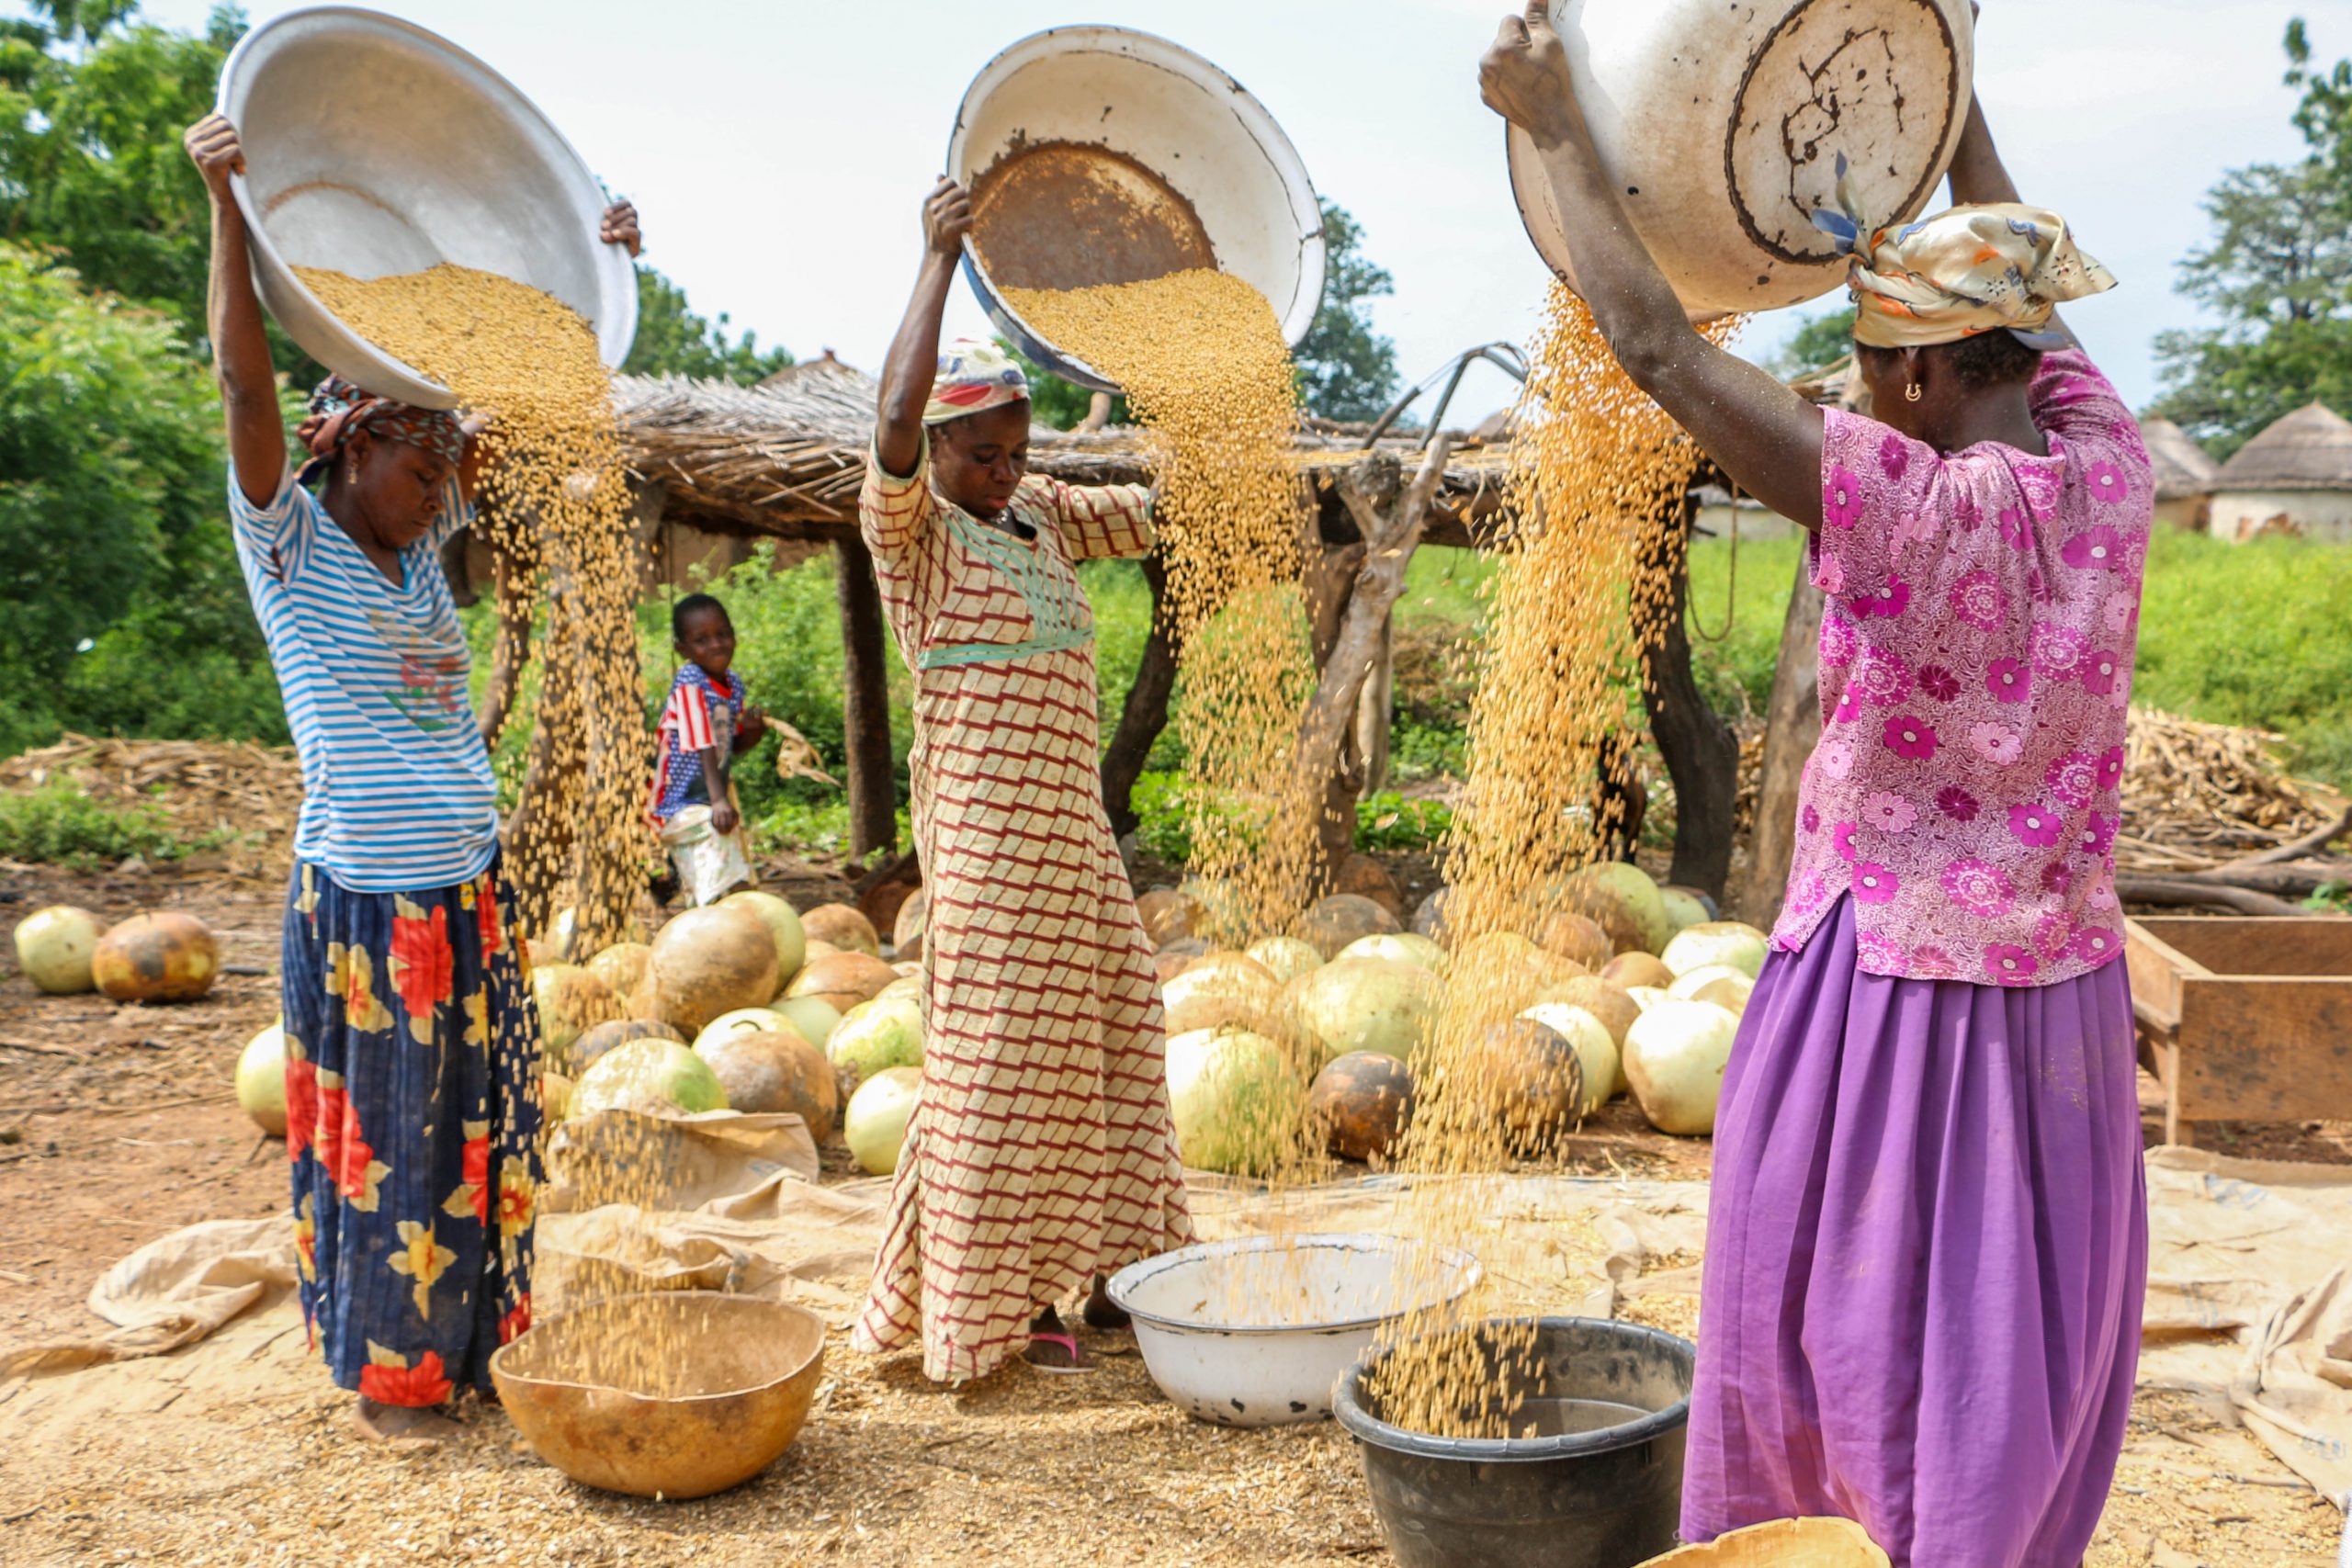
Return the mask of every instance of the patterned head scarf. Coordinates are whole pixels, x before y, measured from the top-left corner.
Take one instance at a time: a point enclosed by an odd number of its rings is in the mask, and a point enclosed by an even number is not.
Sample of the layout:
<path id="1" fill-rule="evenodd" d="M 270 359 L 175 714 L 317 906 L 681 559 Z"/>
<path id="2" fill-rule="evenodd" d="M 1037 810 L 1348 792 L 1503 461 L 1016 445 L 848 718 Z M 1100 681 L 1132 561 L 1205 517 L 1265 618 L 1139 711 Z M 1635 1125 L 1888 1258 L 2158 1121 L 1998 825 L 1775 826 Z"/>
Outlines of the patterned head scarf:
<path id="1" fill-rule="evenodd" d="M 308 484 L 333 461 L 354 434 L 366 429 L 375 437 L 417 446 L 456 464 L 463 459 L 466 439 L 457 416 L 449 412 L 423 409 L 368 393 L 339 376 L 331 374 L 311 393 L 306 417 L 297 428 L 297 435 L 311 457 L 297 475 L 298 483 Z"/>
<path id="2" fill-rule="evenodd" d="M 935 378 L 922 417 L 925 426 L 934 425 L 1030 398 L 1025 374 L 1011 357 L 995 345 L 967 338 L 949 343 L 939 355 Z"/>
<path id="3" fill-rule="evenodd" d="M 1853 260 L 1849 282 L 1857 308 L 1856 341 L 1868 347 L 1896 348 L 1945 344 L 1998 329 L 2007 329 L 2029 346 L 2048 351 L 2065 346 L 2064 335 L 2044 332 L 2058 304 L 2112 289 L 2118 281 L 2103 265 L 2077 246 L 2064 218 L 2051 210 L 2013 204 L 1959 207 L 1898 229 L 1873 228 L 1861 211 L 1842 154 L 1838 160 L 1840 212 L 1817 211 L 1813 219 Z"/>

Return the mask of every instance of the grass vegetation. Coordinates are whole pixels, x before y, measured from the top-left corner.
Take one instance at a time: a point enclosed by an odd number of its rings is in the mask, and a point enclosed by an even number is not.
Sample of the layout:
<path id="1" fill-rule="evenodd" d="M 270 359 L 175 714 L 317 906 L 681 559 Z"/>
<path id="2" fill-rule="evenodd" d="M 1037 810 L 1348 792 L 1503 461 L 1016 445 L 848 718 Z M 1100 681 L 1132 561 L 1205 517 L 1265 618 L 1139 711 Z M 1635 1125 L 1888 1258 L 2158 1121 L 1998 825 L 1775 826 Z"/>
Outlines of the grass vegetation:
<path id="1" fill-rule="evenodd" d="M 2205 720 L 2269 728 L 2288 737 L 2292 765 L 2336 787 L 2352 787 L 2352 550 L 2279 538 L 2233 547 L 2205 536 L 2165 533 L 2152 549 L 2137 678 L 2140 700 Z M 808 738 L 838 777 L 841 770 L 842 664 L 831 558 L 827 553 L 779 572 L 764 544 L 753 559 L 706 585 L 728 603 L 739 632 L 739 667 L 762 705 Z M 1400 673 L 1392 753 L 1396 781 L 1406 789 L 1463 773 L 1471 669 L 1483 616 L 1482 589 L 1496 564 L 1471 552 L 1430 547 L 1416 554 L 1397 611 Z M 1690 598 L 1695 672 L 1713 706 L 1728 715 L 1762 711 L 1769 700 L 1782 620 L 1804 549 L 1803 540 L 1700 540 L 1692 549 Z M 1137 565 L 1102 561 L 1081 569 L 1096 615 L 1103 738 L 1111 735 L 1149 631 L 1150 597 Z M 809 781 L 778 781 L 764 750 L 738 777 L 749 814 L 767 845 L 831 851 L 846 840 L 846 808 L 838 791 Z M 1144 845 L 1158 858 L 1181 864 L 1186 852 L 1181 744 L 1165 734 L 1135 797 Z M 1357 837 L 1366 849 L 1417 849 L 1436 843 L 1447 821 L 1442 807 L 1397 795 L 1363 803 Z M 640 608 L 639 630 L 651 718 L 674 671 L 665 595 Z M 893 649 L 894 751 L 901 780 L 911 737 L 910 682 Z M 501 777 L 519 779 L 521 722 L 510 726 Z M 481 680 L 486 672 L 489 630 L 486 607 L 473 616 Z"/>
<path id="2" fill-rule="evenodd" d="M 2274 538 L 2235 547 L 2205 536 L 2165 533 L 2152 547 L 2136 681 L 2139 700 L 2201 719 L 2270 728 L 2287 737 L 2289 761 L 2301 773 L 2352 789 L 2352 549 Z M 1416 555 L 1398 609 L 1399 679 L 1392 773 L 1402 793 L 1363 803 L 1357 835 L 1365 848 L 1420 849 L 1442 837 L 1446 818 L 1423 786 L 1462 774 L 1471 675 L 1483 614 L 1481 589 L 1495 563 L 1464 551 L 1430 547 Z M 727 602 L 739 631 L 739 667 L 759 703 L 810 739 L 835 777 L 842 773 L 842 656 L 830 553 L 778 571 L 769 545 L 751 560 L 705 585 Z M 1690 595 L 1696 673 L 1711 703 L 1726 714 L 1763 710 L 1803 541 L 1700 541 L 1692 550 Z M 0 856 L 100 864 L 138 854 L 158 859 L 204 847 L 172 839 L 159 814 L 94 807 L 67 791 L 0 798 Z M 846 841 L 847 815 L 840 791 L 812 781 L 778 779 L 765 747 L 737 775 L 748 815 L 764 846 L 827 852 Z M 1081 569 L 1096 613 L 1102 738 L 1112 733 L 1149 632 L 1149 591 L 1136 563 L 1102 561 Z M 282 740 L 285 733 L 274 686 L 262 671 L 255 680 L 206 682 L 204 712 L 150 707 L 106 728 L 160 736 L 188 734 Z M 1182 750 L 1173 732 L 1163 736 L 1136 798 L 1146 848 L 1173 863 L 1183 859 Z M 639 607 L 638 628 L 650 723 L 674 673 L 666 594 Z M 892 649 L 893 747 L 904 807 L 911 681 Z M 520 779 L 535 692 L 527 687 L 496 759 L 509 795 Z M 465 612 L 476 651 L 477 693 L 487 677 L 492 625 L 487 604 Z"/>
<path id="3" fill-rule="evenodd" d="M 0 795 L 0 859 L 60 865 L 85 872 L 108 867 L 136 857 L 151 862 L 175 861 L 227 841 L 217 831 L 187 836 L 175 829 L 160 807 L 147 804 L 129 805 L 96 802 L 68 783 L 55 782 L 29 791 Z"/>

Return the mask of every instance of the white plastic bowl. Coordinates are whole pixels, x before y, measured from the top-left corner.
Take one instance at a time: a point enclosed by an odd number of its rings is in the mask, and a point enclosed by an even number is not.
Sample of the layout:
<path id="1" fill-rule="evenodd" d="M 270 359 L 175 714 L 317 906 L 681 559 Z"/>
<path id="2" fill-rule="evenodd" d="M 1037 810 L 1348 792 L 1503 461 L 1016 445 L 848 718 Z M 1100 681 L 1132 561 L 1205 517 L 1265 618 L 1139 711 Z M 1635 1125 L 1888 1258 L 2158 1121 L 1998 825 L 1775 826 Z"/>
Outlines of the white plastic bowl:
<path id="1" fill-rule="evenodd" d="M 1471 1292 L 1482 1274 L 1476 1258 L 1460 1249 L 1419 1247 L 1398 1238 L 1369 1235 L 1325 1234 L 1286 1237 L 1251 1237 L 1194 1245 L 1128 1266 L 1111 1278 L 1106 1291 L 1114 1303 L 1129 1314 L 1147 1368 L 1164 1394 L 1197 1420 L 1231 1427 L 1266 1427 L 1319 1420 L 1331 1415 L 1335 1387 L 1386 1325 L 1410 1312 L 1451 1305 Z"/>
<path id="2" fill-rule="evenodd" d="M 949 143 L 945 167 L 968 188 L 1007 152 L 1023 145 L 1063 141 L 1099 145 L 1146 165 L 1192 204 L 1216 251 L 1219 268 L 1249 282 L 1268 299 L 1287 341 L 1295 344 L 1307 332 L 1321 303 L 1326 259 L 1319 204 L 1298 152 L 1270 112 L 1237 81 L 1204 58 L 1157 36 L 1114 26 L 1075 26 L 1047 29 L 1014 43 L 985 65 L 966 92 Z M 1097 368 L 1053 345 L 1005 302 L 974 247 L 967 245 L 965 275 L 996 326 L 1025 354 L 1067 378 L 1095 390 L 1118 390 Z"/>

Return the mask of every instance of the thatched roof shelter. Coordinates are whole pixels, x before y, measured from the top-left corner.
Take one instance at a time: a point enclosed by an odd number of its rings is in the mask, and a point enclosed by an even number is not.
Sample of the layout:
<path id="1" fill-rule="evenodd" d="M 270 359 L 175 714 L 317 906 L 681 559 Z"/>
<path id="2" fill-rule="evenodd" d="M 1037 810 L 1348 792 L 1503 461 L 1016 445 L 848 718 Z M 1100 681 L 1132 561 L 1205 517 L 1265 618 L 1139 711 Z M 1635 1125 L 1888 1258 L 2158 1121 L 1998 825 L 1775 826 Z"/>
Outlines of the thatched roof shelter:
<path id="1" fill-rule="evenodd" d="M 2199 445 L 2174 422 L 2161 417 L 2148 417 L 2140 422 L 2143 436 L 2153 464 L 2158 501 L 2167 502 L 2189 499 L 2209 492 L 2222 468 Z"/>
<path id="2" fill-rule="evenodd" d="M 2212 487 L 2218 491 L 2352 491 L 2352 423 L 2317 400 L 2277 421 L 2238 451 L 2221 469 Z"/>
<path id="3" fill-rule="evenodd" d="M 873 378 L 828 356 L 778 373 L 754 388 L 676 378 L 616 379 L 616 397 L 627 460 L 646 485 L 662 489 L 666 515 L 707 530 L 829 542 L 854 534 L 856 499 L 870 443 L 877 387 Z M 1033 430 L 1031 467 L 1072 483 L 1148 482 L 1154 459 L 1146 432 L 1126 426 L 1089 434 L 1057 432 L 1041 425 Z M 1431 543 L 1463 545 L 1499 507 L 1509 448 L 1473 438 L 1451 460 Z M 1328 475 L 1363 456 L 1363 430 L 1313 421 L 1296 441 L 1302 466 L 1329 492 Z M 1376 446 L 1410 467 L 1419 459 L 1419 435 L 1385 437 Z M 1337 503 L 1325 507 L 1327 516 L 1345 516 Z"/>

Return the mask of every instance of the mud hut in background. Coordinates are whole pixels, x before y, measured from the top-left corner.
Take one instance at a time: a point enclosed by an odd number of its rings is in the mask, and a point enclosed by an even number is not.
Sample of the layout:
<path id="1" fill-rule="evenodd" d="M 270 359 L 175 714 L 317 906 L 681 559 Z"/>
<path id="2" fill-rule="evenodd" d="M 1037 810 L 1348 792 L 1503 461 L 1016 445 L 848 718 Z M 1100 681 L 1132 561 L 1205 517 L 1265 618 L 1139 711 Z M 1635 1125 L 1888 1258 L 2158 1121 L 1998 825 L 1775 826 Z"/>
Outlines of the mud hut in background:
<path id="1" fill-rule="evenodd" d="M 2157 491 L 2156 524 L 2181 531 L 2203 531 L 2208 525 L 2211 487 L 2222 468 L 2192 437 L 2169 419 L 2151 417 L 2141 420 L 2142 433 L 2153 464 Z"/>
<path id="2" fill-rule="evenodd" d="M 2220 470 L 2212 483 L 2211 530 L 2218 536 L 2235 543 L 2269 534 L 2284 534 L 2352 545 L 2352 423 L 2316 401 L 2278 421 L 2242 448 Z"/>

